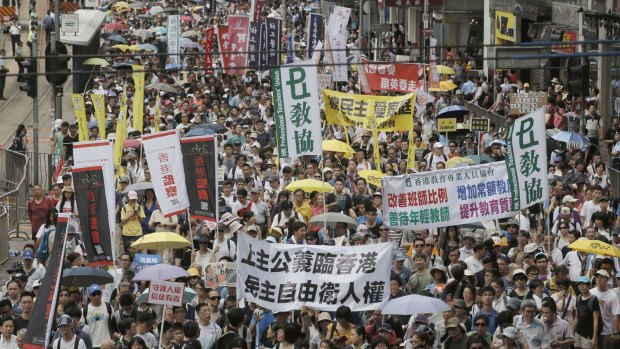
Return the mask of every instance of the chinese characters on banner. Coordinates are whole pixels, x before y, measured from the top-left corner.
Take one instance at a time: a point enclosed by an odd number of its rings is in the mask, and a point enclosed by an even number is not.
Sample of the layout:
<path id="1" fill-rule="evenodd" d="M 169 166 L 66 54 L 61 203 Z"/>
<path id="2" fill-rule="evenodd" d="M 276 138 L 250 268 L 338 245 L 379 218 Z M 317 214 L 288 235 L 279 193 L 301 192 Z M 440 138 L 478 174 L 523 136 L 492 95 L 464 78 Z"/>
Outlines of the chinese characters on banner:
<path id="1" fill-rule="evenodd" d="M 109 265 L 113 265 L 112 242 L 109 222 L 107 221 L 108 213 L 108 208 L 104 182 L 105 178 L 102 166 L 94 166 L 92 167 L 74 167 L 72 172 L 75 191 L 77 210 L 80 214 L 79 220 L 82 233 L 82 237 L 88 262 L 92 266 Z"/>
<path id="2" fill-rule="evenodd" d="M 393 244 L 385 243 L 352 247 L 318 246 L 308 245 L 274 244 L 254 239 L 243 233 L 239 237 L 239 255 L 237 261 L 237 296 L 276 312 L 282 312 L 299 309 L 303 305 L 320 311 L 335 311 L 340 305 L 346 305 L 353 311 L 380 310 L 389 299 L 389 282 Z"/>
<path id="3" fill-rule="evenodd" d="M 152 181 L 155 193 L 162 212 L 166 218 L 168 217 L 179 214 L 186 210 L 190 206 L 185 183 L 185 173 L 183 165 L 181 149 L 179 139 L 176 130 L 172 130 L 149 135 L 143 135 L 143 146 L 149 168 L 151 172 Z"/>
<path id="4" fill-rule="evenodd" d="M 135 89 L 133 98 L 132 115 L 133 129 L 142 132 L 144 129 L 144 100 L 145 78 L 144 66 L 140 65 L 132 65 L 133 72 L 132 75 L 134 82 Z"/>
<path id="5" fill-rule="evenodd" d="M 333 76 L 334 81 L 348 81 L 347 70 L 347 57 L 346 48 L 348 31 L 347 26 L 351 12 L 350 8 L 335 6 L 334 11 L 329 18 L 328 38 L 330 51 L 327 53 L 331 55 L 333 65 L 334 63 Z"/>
<path id="6" fill-rule="evenodd" d="M 158 255 L 146 254 L 136 253 L 134 260 L 132 263 L 131 268 L 137 273 L 146 268 L 154 265 L 161 264 L 163 260 L 162 256 Z"/>
<path id="7" fill-rule="evenodd" d="M 546 156 L 547 152 L 544 113 L 544 108 L 516 119 L 510 126 L 508 130 L 506 159 L 505 163 L 508 169 L 508 176 L 513 195 L 512 210 L 516 211 L 542 201 L 548 198 L 548 188 Z"/>
<path id="8" fill-rule="evenodd" d="M 253 23 L 260 22 L 262 18 L 262 15 L 264 7 L 266 3 L 266 0 L 251 0 L 251 8 L 250 12 L 252 15 L 252 21 Z"/>
<path id="9" fill-rule="evenodd" d="M 281 32 L 282 20 L 274 18 L 266 18 L 265 23 L 266 21 L 266 62 L 267 66 L 272 67 L 278 67 L 281 63 Z"/>
<path id="10" fill-rule="evenodd" d="M 509 93 L 510 101 L 510 108 L 509 115 L 521 115 L 531 113 L 541 108 L 545 108 L 548 103 L 548 97 L 547 92 L 537 92 L 531 91 L 531 92 Z"/>
<path id="11" fill-rule="evenodd" d="M 237 271 L 235 262 L 219 262 L 215 263 L 211 263 L 205 268 L 205 272 L 206 286 L 209 288 L 213 288 L 215 289 L 220 286 L 225 287 L 236 287 L 237 277 Z"/>
<path id="12" fill-rule="evenodd" d="M 429 48 L 429 88 L 440 88 L 440 78 L 437 69 L 437 55 L 436 51 L 437 39 L 430 36 L 429 41 L 430 50 Z"/>
<path id="13" fill-rule="evenodd" d="M 382 181 L 383 187 L 383 220 L 386 225 L 395 229 L 425 229 L 460 224 L 479 222 L 484 220 L 504 218 L 516 214 L 512 207 L 512 200 L 513 194 L 510 189 L 507 170 L 505 162 L 493 162 L 488 164 L 422 173 L 389 177 L 384 177 Z"/>
<path id="14" fill-rule="evenodd" d="M 216 141 L 214 136 L 209 135 L 207 136 L 185 138 L 181 139 L 181 150 L 183 157 L 183 163 L 186 174 L 186 184 L 189 202 L 189 217 L 215 222 L 217 210 L 217 164 Z"/>
<path id="15" fill-rule="evenodd" d="M 242 15 L 227 15 L 228 31 L 228 40 L 229 44 L 228 53 L 230 53 L 229 64 L 227 71 L 228 74 L 244 74 L 247 63 L 248 41 L 248 35 L 250 20 L 248 16 Z"/>
<path id="16" fill-rule="evenodd" d="M 484 118 L 472 118 L 470 124 L 470 131 L 475 132 L 489 132 L 490 123 L 490 119 Z"/>
<path id="17" fill-rule="evenodd" d="M 82 95 L 78 93 L 74 93 L 76 94 L 72 94 L 72 102 L 77 121 L 79 129 L 79 141 L 87 141 L 89 133 L 88 126 L 88 121 L 86 115 L 85 105 L 84 100 Z"/>
<path id="18" fill-rule="evenodd" d="M 167 44 L 168 56 L 172 64 L 181 64 L 180 49 L 180 15 L 167 15 L 167 35 L 166 33 L 167 40 Z"/>
<path id="19" fill-rule="evenodd" d="M 307 58 L 311 60 L 315 47 L 318 42 L 323 40 L 323 31 L 324 27 L 323 20 L 323 15 L 314 13 L 308 13 L 307 30 L 307 36 L 308 40 L 307 51 Z"/>
<path id="20" fill-rule="evenodd" d="M 369 85 L 371 90 L 380 90 L 400 92 L 414 92 L 421 87 L 419 74 L 420 70 L 418 64 L 394 63 L 364 62 L 364 68 Z"/>
<path id="21" fill-rule="evenodd" d="M 213 66 L 213 54 L 214 48 L 215 32 L 215 28 L 208 28 L 205 32 L 205 59 L 204 64 L 205 74 L 209 74 L 212 70 Z"/>
<path id="22" fill-rule="evenodd" d="M 226 27 L 217 27 L 217 40 L 218 40 L 217 44 L 220 55 L 222 62 L 222 68 L 223 72 L 227 73 L 231 63 L 230 58 L 232 57 L 228 53 L 230 50 L 229 29 Z"/>
<path id="23" fill-rule="evenodd" d="M 185 287 L 184 283 L 155 280 L 151 280 L 146 303 L 151 304 L 157 304 L 169 306 L 182 306 L 184 302 L 184 293 Z"/>
<path id="24" fill-rule="evenodd" d="M 90 94 L 91 100 L 93 104 L 94 112 L 97 121 L 100 137 L 102 139 L 106 139 L 106 118 L 105 103 L 105 99 L 103 95 L 99 94 Z"/>
<path id="25" fill-rule="evenodd" d="M 260 28 L 259 45 L 258 43 L 259 49 L 259 69 L 262 70 L 267 66 L 267 26 L 266 22 L 262 22 Z"/>
<path id="26" fill-rule="evenodd" d="M 278 142 L 278 153 L 281 158 L 296 158 L 306 155 L 320 155 L 322 151 L 322 138 L 319 106 L 317 69 L 306 61 L 299 64 L 302 66 L 290 65 L 272 69 L 271 74 L 273 90 L 273 103 Z"/>
<path id="27" fill-rule="evenodd" d="M 248 67 L 256 69 L 259 65 L 260 45 L 261 23 L 254 22 L 250 24 L 248 39 Z"/>
<path id="28" fill-rule="evenodd" d="M 328 124 L 334 124 L 358 127 L 371 131 L 374 129 L 371 120 L 374 115 L 376 129 L 379 131 L 408 131 L 412 128 L 413 111 L 413 105 L 416 93 L 411 93 L 406 95 L 389 97 L 380 96 L 358 95 L 349 94 L 330 90 L 323 90 L 323 95 L 325 102 L 325 111 Z"/>

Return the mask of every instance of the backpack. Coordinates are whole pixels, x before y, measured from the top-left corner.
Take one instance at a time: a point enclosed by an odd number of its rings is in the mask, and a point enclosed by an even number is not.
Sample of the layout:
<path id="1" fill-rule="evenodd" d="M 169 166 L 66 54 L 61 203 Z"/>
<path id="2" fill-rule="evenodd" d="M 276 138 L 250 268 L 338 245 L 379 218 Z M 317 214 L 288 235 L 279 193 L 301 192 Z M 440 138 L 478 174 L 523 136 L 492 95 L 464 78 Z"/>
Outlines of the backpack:
<path id="1" fill-rule="evenodd" d="M 114 312 L 111 305 L 107 302 L 103 302 L 106 306 L 106 307 L 108 314 L 108 327 L 111 332 L 113 329 L 113 320 L 112 316 Z M 87 316 L 88 310 L 90 303 L 87 303 L 82 309 L 82 314 L 84 319 L 84 323 L 87 325 L 91 325 L 88 320 Z"/>
<path id="2" fill-rule="evenodd" d="M 44 264 L 45 264 L 50 255 L 49 250 L 49 236 L 51 232 L 56 230 L 55 226 L 51 226 L 48 228 L 44 229 L 39 246 L 37 250 L 37 256 L 40 262 Z"/>
<path id="3" fill-rule="evenodd" d="M 230 328 L 227 325 L 224 329 L 225 333 L 215 342 L 211 349 L 229 349 L 234 340 L 239 337 L 243 339 L 244 343 L 247 336 L 248 327 L 244 325 L 242 328 L 242 332 L 243 336 L 240 336 L 235 330 Z"/>
<path id="4" fill-rule="evenodd" d="M 26 150 L 23 148 L 23 144 L 22 140 L 19 136 L 15 136 L 17 137 L 14 137 L 13 141 L 9 149 L 10 150 L 18 152 L 22 152 Z"/>
<path id="5" fill-rule="evenodd" d="M 78 349 L 80 342 L 82 339 L 78 337 L 74 333 L 75 339 L 73 349 Z M 58 338 L 58 342 L 55 349 L 60 349 L 61 342 L 62 340 L 62 336 Z"/>
<path id="6" fill-rule="evenodd" d="M 593 304 L 595 300 L 598 301 L 597 297 L 593 295 L 591 295 L 588 301 L 587 306 L 588 312 L 591 313 L 593 312 Z M 603 321 L 600 309 L 599 311 L 599 318 L 598 325 L 599 323 L 598 330 L 598 335 L 600 336 L 602 332 L 603 328 Z M 577 303 L 579 303 L 582 299 L 582 295 L 580 294 L 577 299 Z"/>

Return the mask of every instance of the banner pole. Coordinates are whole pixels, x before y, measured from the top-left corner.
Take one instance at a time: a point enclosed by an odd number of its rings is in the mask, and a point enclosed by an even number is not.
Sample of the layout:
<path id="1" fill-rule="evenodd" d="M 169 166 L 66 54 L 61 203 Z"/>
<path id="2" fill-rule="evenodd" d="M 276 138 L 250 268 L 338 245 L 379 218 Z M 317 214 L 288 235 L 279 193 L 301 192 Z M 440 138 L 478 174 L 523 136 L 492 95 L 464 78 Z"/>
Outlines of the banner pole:
<path id="1" fill-rule="evenodd" d="M 191 219 L 190 217 L 189 206 L 186 210 L 187 215 L 187 219 L 189 227 L 188 231 L 189 235 L 189 240 L 191 244 L 192 251 L 194 251 L 194 244 L 192 228 Z"/>
<path id="2" fill-rule="evenodd" d="M 162 317 L 160 328 L 159 339 L 159 344 L 160 346 L 163 338 L 163 331 L 165 319 L 167 307 L 168 306 L 164 304 L 163 306 Z"/>

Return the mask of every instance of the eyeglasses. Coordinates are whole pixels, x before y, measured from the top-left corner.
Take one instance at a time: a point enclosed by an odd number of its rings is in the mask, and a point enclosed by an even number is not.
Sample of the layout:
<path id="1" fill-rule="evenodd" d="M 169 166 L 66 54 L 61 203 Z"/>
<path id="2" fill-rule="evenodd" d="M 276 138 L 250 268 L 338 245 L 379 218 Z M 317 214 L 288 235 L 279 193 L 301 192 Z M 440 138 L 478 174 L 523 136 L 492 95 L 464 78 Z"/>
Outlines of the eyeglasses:
<path id="1" fill-rule="evenodd" d="M 220 296 L 215 296 L 213 297 L 209 297 L 210 300 L 219 300 L 217 301 L 221 300 L 221 297 Z"/>
<path id="2" fill-rule="evenodd" d="M 425 244 L 426 247 L 434 247 L 434 244 Z"/>
<path id="3" fill-rule="evenodd" d="M 485 327 L 486 325 L 486 323 L 482 322 L 477 322 L 479 323 L 475 323 L 476 327 Z"/>
<path id="4" fill-rule="evenodd" d="M 415 247 L 424 247 L 424 244 L 416 244 Z"/>

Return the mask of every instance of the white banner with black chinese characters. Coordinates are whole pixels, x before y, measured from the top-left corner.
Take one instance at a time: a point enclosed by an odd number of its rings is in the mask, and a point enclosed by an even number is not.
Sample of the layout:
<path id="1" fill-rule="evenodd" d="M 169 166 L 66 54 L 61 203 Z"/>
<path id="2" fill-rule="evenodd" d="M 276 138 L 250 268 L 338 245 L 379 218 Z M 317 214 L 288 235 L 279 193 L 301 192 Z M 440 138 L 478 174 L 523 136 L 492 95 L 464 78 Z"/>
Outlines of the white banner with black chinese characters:
<path id="1" fill-rule="evenodd" d="M 508 128 L 506 162 L 510 184 L 513 189 L 513 196 L 512 209 L 516 211 L 542 201 L 548 198 L 547 161 L 547 155 L 544 108 L 516 119 Z"/>
<path id="2" fill-rule="evenodd" d="M 351 10 L 352 9 L 335 5 L 334 11 L 329 18 L 328 35 L 331 51 L 328 51 L 332 58 L 334 66 L 333 69 L 333 77 L 334 81 L 348 81 L 347 68 L 347 55 L 346 48 L 348 32 L 346 28 L 350 18 Z"/>
<path id="3" fill-rule="evenodd" d="M 362 246 L 348 247 L 284 244 L 274 244 L 254 239 L 245 234 L 239 234 L 239 255 L 237 261 L 237 296 L 274 311 L 287 311 L 296 310 L 303 306 L 323 311 L 334 311 L 341 305 L 349 306 L 353 311 L 373 310 L 382 308 L 389 299 L 389 282 L 393 245 L 389 243 L 375 244 Z"/>
<path id="4" fill-rule="evenodd" d="M 512 195 L 508 179 L 507 169 L 504 162 L 495 162 L 487 164 L 406 175 L 383 177 L 382 181 L 383 189 L 383 220 L 385 225 L 395 229 L 424 229 L 479 222 L 490 219 L 504 218 L 516 214 L 512 209 Z"/>
<path id="5" fill-rule="evenodd" d="M 180 49 L 180 15 L 167 15 L 167 44 L 169 57 L 172 64 L 181 64 Z"/>
<path id="6" fill-rule="evenodd" d="M 172 130 L 143 136 L 143 145 L 149 169 L 151 172 L 152 181 L 157 200 L 164 216 L 168 217 L 179 214 L 186 210 L 189 206 L 189 201 L 185 181 L 185 175 L 179 138 L 176 130 Z"/>
<path id="7" fill-rule="evenodd" d="M 312 66 L 308 60 L 297 65 L 292 64 L 271 70 L 273 93 L 273 102 L 278 142 L 278 153 L 281 158 L 289 158 L 293 159 L 306 155 L 322 155 L 322 139 L 318 91 L 318 80 L 316 67 Z"/>

